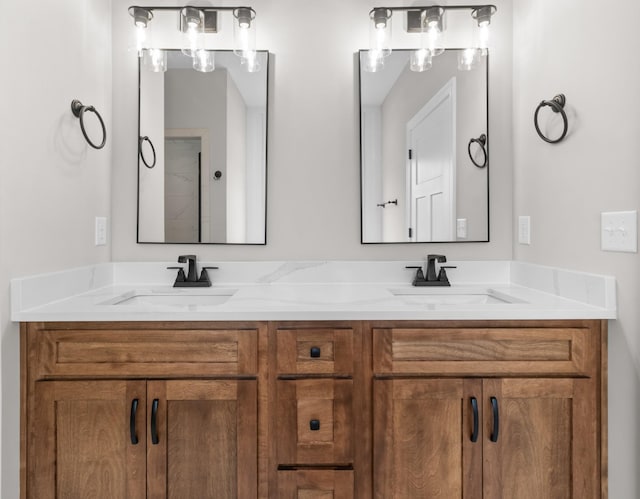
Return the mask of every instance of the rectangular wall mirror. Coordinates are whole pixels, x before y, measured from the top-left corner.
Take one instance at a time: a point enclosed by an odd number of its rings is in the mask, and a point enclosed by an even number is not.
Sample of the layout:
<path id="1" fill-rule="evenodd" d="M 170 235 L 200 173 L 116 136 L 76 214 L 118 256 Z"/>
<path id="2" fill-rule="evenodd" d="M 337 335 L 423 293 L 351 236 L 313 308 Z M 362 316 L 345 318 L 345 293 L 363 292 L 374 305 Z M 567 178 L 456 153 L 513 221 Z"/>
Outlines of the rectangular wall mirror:
<path id="1" fill-rule="evenodd" d="M 484 242 L 489 240 L 488 117 L 488 55 L 481 57 L 473 70 L 458 70 L 458 57 L 464 50 L 448 49 L 434 59 L 430 70 L 414 73 L 409 66 L 411 50 L 395 50 L 385 59 L 383 68 L 375 72 L 363 71 L 367 51 L 360 51 L 361 188 L 362 243 L 459 242 L 465 241 Z"/>
<path id="2" fill-rule="evenodd" d="M 139 63 L 139 117 L 138 198 L 138 243 L 266 244 L 266 206 L 268 67 L 268 51 L 259 51 L 257 55 L 260 71 L 248 72 L 233 51 L 213 51 L 215 70 L 206 73 L 193 70 L 193 59 L 176 50 L 167 50 L 167 68 L 165 72 L 154 72 L 147 68 L 142 57 Z"/>

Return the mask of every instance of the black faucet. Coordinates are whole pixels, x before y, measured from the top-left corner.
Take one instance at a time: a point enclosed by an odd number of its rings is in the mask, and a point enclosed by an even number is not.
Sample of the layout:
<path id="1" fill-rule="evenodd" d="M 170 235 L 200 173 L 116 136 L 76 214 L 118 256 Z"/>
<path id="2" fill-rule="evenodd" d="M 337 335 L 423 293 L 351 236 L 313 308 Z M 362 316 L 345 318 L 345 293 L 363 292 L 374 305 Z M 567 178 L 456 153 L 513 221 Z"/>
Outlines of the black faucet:
<path id="1" fill-rule="evenodd" d="M 445 255 L 431 254 L 427 256 L 426 273 L 426 278 L 422 266 L 408 266 L 405 268 L 413 269 L 417 269 L 416 274 L 412 282 L 412 286 L 451 286 L 446 273 L 446 269 L 451 268 L 457 268 L 454 266 L 440 266 L 439 272 L 436 275 L 436 261 L 440 263 L 444 263 L 447 261 Z"/>
<path id="2" fill-rule="evenodd" d="M 175 281 L 172 287 L 211 287 L 211 282 L 207 270 L 210 269 L 218 269 L 218 267 L 207 266 L 203 267 L 199 278 L 197 278 L 196 261 L 196 255 L 182 255 L 178 257 L 178 263 L 188 263 L 188 270 L 186 276 L 183 267 L 168 267 L 168 269 L 177 269 L 178 273 Z"/>

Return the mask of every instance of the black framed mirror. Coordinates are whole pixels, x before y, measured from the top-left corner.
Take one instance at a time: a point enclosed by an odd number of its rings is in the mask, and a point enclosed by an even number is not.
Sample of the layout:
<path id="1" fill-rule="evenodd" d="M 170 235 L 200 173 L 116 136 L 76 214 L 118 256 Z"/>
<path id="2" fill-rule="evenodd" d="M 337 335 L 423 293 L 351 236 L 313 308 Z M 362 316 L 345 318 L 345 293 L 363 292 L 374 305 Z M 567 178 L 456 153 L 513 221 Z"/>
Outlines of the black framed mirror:
<path id="1" fill-rule="evenodd" d="M 376 72 L 365 72 L 367 51 L 359 52 L 360 71 L 361 205 L 361 243 L 483 242 L 489 241 L 489 165 L 488 100 L 488 54 L 479 57 L 472 70 L 459 70 L 459 60 L 466 49 L 447 49 L 433 59 L 432 66 L 428 71 L 416 72 L 410 70 L 410 55 L 414 50 L 393 50 Z"/>
<path id="2" fill-rule="evenodd" d="M 267 123 L 268 107 L 268 77 L 269 55 L 267 51 L 257 51 L 258 71 L 248 72 L 243 61 L 230 50 L 212 51 L 215 70 L 204 72 L 194 70 L 192 58 L 183 54 L 181 50 L 166 50 L 166 71 L 155 72 L 140 57 L 139 67 L 138 243 L 266 244 Z"/>

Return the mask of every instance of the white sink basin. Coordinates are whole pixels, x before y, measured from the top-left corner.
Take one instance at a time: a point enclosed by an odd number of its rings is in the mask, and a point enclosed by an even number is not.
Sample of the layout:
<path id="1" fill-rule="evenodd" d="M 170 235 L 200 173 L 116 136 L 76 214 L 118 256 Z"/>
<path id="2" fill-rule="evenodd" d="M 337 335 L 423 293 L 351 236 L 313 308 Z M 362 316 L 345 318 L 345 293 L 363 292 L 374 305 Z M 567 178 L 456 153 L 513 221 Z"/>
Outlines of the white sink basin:
<path id="1" fill-rule="evenodd" d="M 152 306 L 175 307 L 191 307 L 196 306 L 201 307 L 221 305 L 229 300 L 235 293 L 238 289 L 226 289 L 204 290 L 182 290 L 173 292 L 146 290 L 136 290 L 122 295 L 105 303 L 109 305 L 126 306 Z"/>
<path id="2" fill-rule="evenodd" d="M 447 288 L 419 288 L 410 288 L 388 289 L 392 294 L 398 297 L 405 303 L 409 305 L 442 305 L 495 304 L 503 304 L 523 303 L 523 301 L 500 292 L 490 289 L 482 289 L 478 290 Z"/>

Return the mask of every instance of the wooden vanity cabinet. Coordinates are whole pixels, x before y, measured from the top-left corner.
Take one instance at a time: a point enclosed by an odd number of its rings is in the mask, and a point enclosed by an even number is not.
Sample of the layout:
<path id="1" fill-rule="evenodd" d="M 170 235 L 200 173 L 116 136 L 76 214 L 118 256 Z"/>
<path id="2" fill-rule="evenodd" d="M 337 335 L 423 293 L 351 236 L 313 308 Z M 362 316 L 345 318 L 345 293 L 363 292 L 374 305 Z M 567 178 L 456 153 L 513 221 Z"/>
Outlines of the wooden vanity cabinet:
<path id="1" fill-rule="evenodd" d="M 439 497 L 450 499 L 607 499 L 606 383 L 606 321 L 566 321 L 369 321 L 61 323 L 28 323 L 22 325 L 21 357 L 22 422 L 21 427 L 21 499 L 185 499 L 189 498 L 292 499 L 409 499 Z"/>
<path id="2" fill-rule="evenodd" d="M 599 321 L 566 323 L 493 324 L 491 328 L 464 323 L 435 325 L 431 327 L 372 327 L 374 371 L 373 422 L 374 497 L 382 499 L 407 499 L 419 497 L 440 497 L 468 499 L 497 498 L 539 499 L 594 498 L 606 497 L 606 467 L 600 446 L 606 438 L 603 428 L 606 420 L 605 392 L 606 330 Z"/>
<path id="3" fill-rule="evenodd" d="M 260 378 L 264 379 L 265 364 L 258 363 L 259 344 L 266 342 L 266 329 L 254 324 L 248 326 L 197 323 L 79 324 L 48 323 L 23 325 L 23 381 L 23 497 L 36 499 L 140 499 L 231 498 L 254 499 L 259 496 L 260 476 L 265 474 L 266 461 L 258 461 L 258 446 L 265 438 L 258 435 Z"/>

